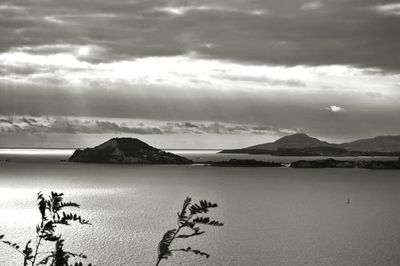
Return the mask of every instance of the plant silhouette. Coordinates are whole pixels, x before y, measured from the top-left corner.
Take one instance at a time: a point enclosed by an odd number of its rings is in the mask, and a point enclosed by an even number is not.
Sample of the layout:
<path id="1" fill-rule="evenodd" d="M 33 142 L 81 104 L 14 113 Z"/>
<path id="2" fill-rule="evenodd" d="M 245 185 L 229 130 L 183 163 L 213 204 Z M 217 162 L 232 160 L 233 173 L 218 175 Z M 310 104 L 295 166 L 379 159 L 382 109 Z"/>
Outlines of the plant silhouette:
<path id="1" fill-rule="evenodd" d="M 65 202 L 63 198 L 64 194 L 62 193 L 51 192 L 48 198 L 45 198 L 43 194 L 39 192 L 37 198 L 41 221 L 36 227 L 36 237 L 35 241 L 29 240 L 23 248 L 16 243 L 6 240 L 4 235 L 0 234 L 0 242 L 4 243 L 15 250 L 23 256 L 23 266 L 37 266 L 41 265 L 54 266 L 83 266 L 82 262 L 69 263 L 71 258 L 77 258 L 86 259 L 87 257 L 82 253 L 73 253 L 64 249 L 64 240 L 61 235 L 56 235 L 56 229 L 59 225 L 63 225 L 67 226 L 76 223 L 83 225 L 90 225 L 89 221 L 74 213 L 65 213 L 64 208 L 80 208 L 79 204 L 72 202 Z M 158 246 L 158 256 L 156 265 L 159 265 L 162 260 L 172 256 L 173 252 L 187 252 L 202 256 L 209 257 L 208 253 L 190 247 L 173 249 L 170 248 L 174 240 L 192 238 L 206 233 L 200 229 L 200 225 L 219 226 L 223 226 L 223 223 L 202 215 L 209 212 L 209 210 L 218 206 L 216 203 L 211 203 L 205 200 L 201 200 L 196 204 L 192 203 L 192 199 L 188 196 L 183 203 L 182 211 L 178 212 L 177 228 L 169 230 L 165 233 Z M 54 245 L 54 251 L 40 251 L 45 241 Z M 92 264 L 87 265 L 92 266 Z"/>
<path id="2" fill-rule="evenodd" d="M 41 221 L 36 227 L 36 239 L 33 246 L 32 240 L 28 241 L 23 250 L 18 244 L 5 240 L 4 239 L 4 235 L 0 235 L 0 241 L 14 249 L 18 252 L 23 255 L 23 266 L 30 266 L 46 265 L 57 266 L 68 266 L 72 265 L 77 266 L 83 266 L 82 262 L 77 262 L 74 264 L 69 264 L 69 259 L 73 257 L 86 259 L 85 255 L 81 253 L 74 253 L 64 250 L 64 240 L 61 236 L 56 234 L 56 226 L 63 225 L 67 226 L 74 222 L 84 225 L 90 225 L 89 221 L 74 213 L 68 213 L 64 212 L 64 208 L 80 208 L 79 204 L 72 202 L 65 202 L 63 199 L 64 194 L 62 193 L 51 192 L 48 198 L 45 198 L 43 194 L 39 192 L 37 197 L 38 207 L 41 217 Z M 48 252 L 39 252 L 44 242 L 54 243 L 54 251 Z"/>
<path id="3" fill-rule="evenodd" d="M 177 224 L 177 228 L 169 230 L 165 233 L 163 237 L 158 246 L 158 256 L 156 266 L 158 266 L 163 259 L 168 259 L 168 257 L 172 256 L 173 252 L 187 252 L 202 256 L 209 258 L 210 255 L 207 253 L 190 247 L 174 249 L 170 248 L 173 241 L 180 238 L 184 239 L 189 238 L 195 237 L 201 235 L 205 233 L 205 231 L 201 231 L 199 225 L 223 226 L 223 223 L 215 220 L 211 220 L 210 217 L 198 216 L 209 212 L 208 211 L 212 208 L 216 208 L 218 205 L 215 203 L 211 203 L 205 200 L 201 200 L 198 204 L 192 204 L 192 200 L 189 196 L 184 201 L 182 209 L 178 214 Z M 187 233 L 182 233 L 183 230 L 190 231 Z"/>

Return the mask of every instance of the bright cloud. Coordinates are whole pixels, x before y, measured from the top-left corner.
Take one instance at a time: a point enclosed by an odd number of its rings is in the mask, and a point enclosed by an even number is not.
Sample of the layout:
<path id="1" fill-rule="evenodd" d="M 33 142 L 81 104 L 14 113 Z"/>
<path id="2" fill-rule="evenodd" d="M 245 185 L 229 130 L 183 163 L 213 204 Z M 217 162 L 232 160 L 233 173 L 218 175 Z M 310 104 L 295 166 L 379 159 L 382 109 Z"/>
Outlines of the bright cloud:
<path id="1" fill-rule="evenodd" d="M 331 106 L 323 108 L 324 110 L 328 110 L 328 111 L 336 113 L 339 112 L 345 112 L 345 109 L 341 107 L 333 105 L 331 105 Z"/>
<path id="2" fill-rule="evenodd" d="M 187 6 L 189 5 L 181 6 L 170 6 L 158 7 L 154 8 L 154 11 L 159 12 L 164 12 L 173 15 L 180 16 L 184 15 L 189 12 L 194 11 L 208 11 L 227 12 L 240 13 L 250 15 L 264 15 L 268 13 L 268 11 L 264 9 L 251 9 L 245 8 L 247 9 L 242 9 L 230 7 L 226 5 L 219 5 L 213 4 L 215 5 L 209 5 Z"/>
<path id="3" fill-rule="evenodd" d="M 311 1 L 313 2 L 308 2 L 304 3 L 301 7 L 301 10 L 313 10 L 318 9 L 322 7 L 322 3 L 318 1 Z"/>
<path id="4" fill-rule="evenodd" d="M 376 10 L 381 13 L 389 15 L 394 15 L 399 16 L 400 14 L 400 3 L 391 3 L 393 4 L 388 4 L 380 5 L 376 6 Z"/>
<path id="5" fill-rule="evenodd" d="M 212 9 L 212 7 L 201 5 L 203 6 L 170 6 L 158 8 L 153 9 L 156 11 L 157 11 L 169 13 L 175 15 L 182 15 L 189 11 L 208 10 Z"/>
<path id="6" fill-rule="evenodd" d="M 9 69 L 17 73 L 0 76 L 0 81 L 15 81 L 43 85 L 54 84 L 55 80 L 64 87 L 77 87 L 84 89 L 100 83 L 107 87 L 117 84 L 129 86 L 133 84 L 168 86 L 177 86 L 183 88 L 211 88 L 217 90 L 252 90 L 273 91 L 277 89 L 290 91 L 295 87 L 302 92 L 319 90 L 329 87 L 336 90 L 346 91 L 361 86 L 366 90 L 374 90 L 378 87 L 381 94 L 389 93 L 396 88 L 400 79 L 400 75 L 382 75 L 376 70 L 362 70 L 347 66 L 330 66 L 312 67 L 302 66 L 290 67 L 242 64 L 218 60 L 204 59 L 194 54 L 190 54 L 183 56 L 159 57 L 150 57 L 133 60 L 128 60 L 105 63 L 93 63 L 83 60 L 87 57 L 96 56 L 102 52 L 101 48 L 94 46 L 79 46 L 58 45 L 54 46 L 26 47 L 17 48 L 13 51 L 0 54 L 0 66 L 5 69 Z M 28 67 L 32 69 L 32 75 L 18 74 L 18 69 L 24 69 Z M 57 53 L 40 54 L 47 50 Z"/>

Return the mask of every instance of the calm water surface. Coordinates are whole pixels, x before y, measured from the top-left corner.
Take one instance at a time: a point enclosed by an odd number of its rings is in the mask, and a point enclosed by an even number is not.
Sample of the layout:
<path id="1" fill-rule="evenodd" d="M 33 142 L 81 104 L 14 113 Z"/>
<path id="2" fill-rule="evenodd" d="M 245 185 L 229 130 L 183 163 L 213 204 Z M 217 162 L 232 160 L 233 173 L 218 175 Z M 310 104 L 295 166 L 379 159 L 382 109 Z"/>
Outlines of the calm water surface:
<path id="1" fill-rule="evenodd" d="M 219 207 L 210 215 L 225 222 L 225 226 L 221 228 L 209 228 L 204 236 L 190 242 L 190 246 L 202 249 L 212 255 L 209 259 L 189 255 L 172 257 L 162 265 L 400 265 L 400 171 L 376 171 L 361 169 L 301 169 L 279 168 L 216 168 L 204 166 L 160 166 L 83 164 L 62 162 L 72 151 L 66 150 L 38 154 L 11 154 L 4 151 L 0 153 L 0 161 L 9 158 L 10 162 L 0 162 L 0 232 L 6 234 L 7 238 L 22 244 L 34 235 L 34 227 L 39 219 L 35 201 L 37 192 L 53 190 L 66 193 L 66 199 L 81 203 L 80 213 L 92 222 L 93 226 L 68 228 L 62 231 L 71 250 L 84 251 L 95 265 L 154 265 L 156 259 L 158 242 L 165 231 L 175 226 L 176 214 L 186 196 L 192 196 L 195 200 L 206 199 L 219 203 Z M 6 246 L 0 244 L 0 266 L 21 265 L 21 257 Z M 198 154 L 193 152 L 185 155 L 192 158 L 221 158 L 213 152 Z M 185 241 L 176 247 L 186 247 Z"/>

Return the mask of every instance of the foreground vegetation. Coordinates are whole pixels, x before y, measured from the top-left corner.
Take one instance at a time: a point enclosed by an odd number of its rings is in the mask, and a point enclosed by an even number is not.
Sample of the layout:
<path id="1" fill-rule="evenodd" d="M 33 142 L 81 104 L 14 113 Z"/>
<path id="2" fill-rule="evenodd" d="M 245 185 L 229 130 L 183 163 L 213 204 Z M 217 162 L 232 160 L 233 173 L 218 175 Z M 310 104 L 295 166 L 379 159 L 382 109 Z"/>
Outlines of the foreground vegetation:
<path id="1" fill-rule="evenodd" d="M 45 198 L 43 194 L 39 192 L 37 198 L 41 219 L 39 223 L 36 227 L 36 236 L 34 241 L 30 240 L 23 246 L 5 239 L 5 235 L 0 234 L 0 241 L 22 255 L 23 266 L 37 266 L 41 265 L 54 266 L 83 266 L 84 264 L 80 261 L 71 263 L 72 259 L 74 261 L 87 258 L 86 254 L 65 250 L 64 245 L 65 239 L 61 234 L 57 234 L 56 229 L 60 226 L 68 226 L 74 223 L 82 225 L 91 225 L 89 221 L 84 219 L 78 214 L 70 212 L 65 212 L 65 209 L 78 208 L 81 206 L 74 202 L 65 202 L 63 193 L 51 192 L 48 198 Z M 217 204 L 202 200 L 197 203 L 192 203 L 192 199 L 187 197 L 180 212 L 178 212 L 177 228 L 169 230 L 163 235 L 162 239 L 158 245 L 158 253 L 156 265 L 160 265 L 161 261 L 170 257 L 176 252 L 182 252 L 191 253 L 202 256 L 209 257 L 208 253 L 190 247 L 180 248 L 171 248 L 172 243 L 178 239 L 184 239 L 196 237 L 206 233 L 200 229 L 200 225 L 219 226 L 223 226 L 223 223 L 213 220 L 209 217 L 203 215 L 209 212 L 213 208 L 217 208 Z M 52 251 L 42 251 L 44 244 L 49 244 L 54 247 Z M 90 262 L 87 266 L 93 266 Z"/>
<path id="2" fill-rule="evenodd" d="M 192 204 L 192 198 L 187 197 L 180 212 L 178 212 L 177 228 L 172 229 L 166 232 L 163 237 L 159 244 L 158 251 L 158 259 L 156 265 L 159 265 L 162 260 L 167 258 L 172 255 L 173 252 L 188 252 L 207 257 L 211 256 L 209 254 L 204 252 L 190 247 L 174 249 L 169 249 L 173 241 L 180 238 L 190 238 L 198 236 L 206 233 L 200 229 L 199 225 L 222 226 L 224 224 L 218 221 L 212 220 L 207 216 L 199 216 L 206 213 L 212 208 L 216 208 L 218 205 L 214 203 L 211 203 L 205 200 L 201 200 L 198 204 Z M 188 233 L 182 232 L 186 230 L 190 232 Z"/>
<path id="3" fill-rule="evenodd" d="M 38 209 L 40 213 L 41 219 L 40 223 L 36 227 L 36 236 L 35 241 L 29 240 L 25 245 L 23 249 L 20 245 L 4 239 L 4 235 L 0 235 L 0 240 L 5 244 L 16 250 L 18 252 L 23 256 L 23 265 L 26 266 L 46 265 L 59 266 L 70 266 L 69 261 L 72 257 L 86 259 L 86 256 L 82 253 L 76 253 L 64 250 L 64 238 L 56 233 L 57 227 L 61 225 L 68 226 L 72 223 L 78 223 L 84 225 L 90 225 L 89 221 L 84 219 L 75 213 L 68 213 L 64 212 L 64 208 L 80 208 L 79 204 L 72 202 L 65 202 L 63 198 L 63 193 L 52 192 L 47 199 L 40 191 L 37 198 L 38 204 Z M 41 249 L 45 242 L 52 243 L 54 247 L 54 250 L 49 252 L 42 252 Z M 72 265 L 79 266 L 83 265 L 80 261 Z"/>

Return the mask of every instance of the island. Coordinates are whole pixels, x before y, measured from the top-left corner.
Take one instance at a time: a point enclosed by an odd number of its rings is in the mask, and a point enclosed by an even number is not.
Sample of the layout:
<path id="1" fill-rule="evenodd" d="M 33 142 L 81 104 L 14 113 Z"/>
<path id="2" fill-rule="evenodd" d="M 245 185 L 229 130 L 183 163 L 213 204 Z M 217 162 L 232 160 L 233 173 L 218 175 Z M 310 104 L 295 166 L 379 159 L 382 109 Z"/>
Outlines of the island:
<path id="1" fill-rule="evenodd" d="M 243 160 L 235 159 L 231 159 L 227 161 L 211 161 L 204 163 L 211 166 L 220 167 L 285 167 L 285 165 L 281 163 L 275 162 L 268 162 L 260 161 L 252 159 Z"/>
<path id="2" fill-rule="evenodd" d="M 93 148 L 77 149 L 68 160 L 70 162 L 93 163 L 104 163 L 127 164 L 176 164 L 180 165 L 185 164 L 190 164 L 194 163 L 190 160 L 172 153 L 166 152 L 151 146 L 140 140 L 135 138 L 113 138 L 102 144 Z"/>
<path id="3" fill-rule="evenodd" d="M 357 168 L 374 169 L 378 170 L 389 169 L 400 169 L 400 160 L 384 161 L 373 161 L 375 160 L 367 161 L 353 161 L 337 160 L 330 158 L 329 159 L 319 160 L 301 160 L 293 162 L 290 165 L 291 168 Z"/>

